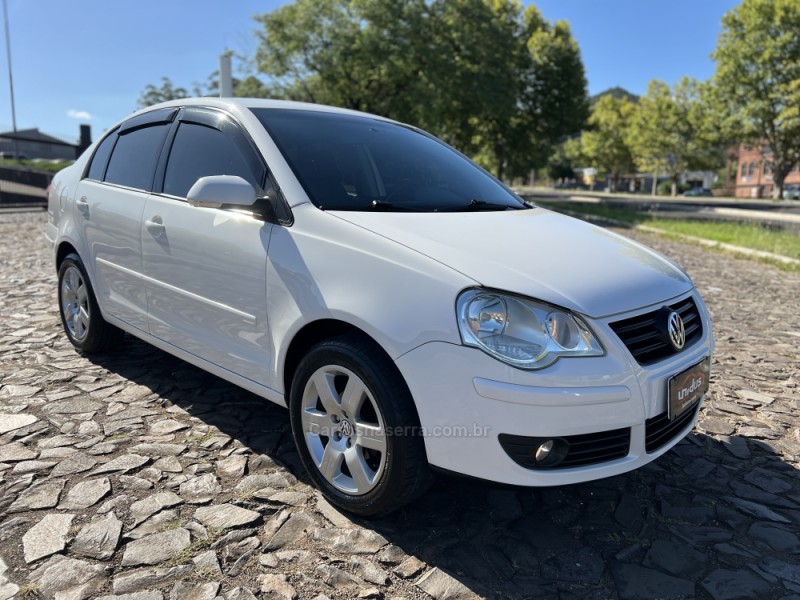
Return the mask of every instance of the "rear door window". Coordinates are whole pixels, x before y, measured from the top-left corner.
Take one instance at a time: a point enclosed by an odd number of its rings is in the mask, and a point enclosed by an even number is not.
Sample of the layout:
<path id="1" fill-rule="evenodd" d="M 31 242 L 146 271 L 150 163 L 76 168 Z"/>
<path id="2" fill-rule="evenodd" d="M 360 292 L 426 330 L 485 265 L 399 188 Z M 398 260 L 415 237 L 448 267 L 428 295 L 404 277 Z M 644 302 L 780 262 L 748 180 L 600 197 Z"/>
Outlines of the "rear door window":
<path id="1" fill-rule="evenodd" d="M 110 159 L 105 177 L 106 182 L 146 191 L 151 189 L 154 171 L 170 124 L 166 123 L 161 123 L 126 131 L 120 134 Z"/>

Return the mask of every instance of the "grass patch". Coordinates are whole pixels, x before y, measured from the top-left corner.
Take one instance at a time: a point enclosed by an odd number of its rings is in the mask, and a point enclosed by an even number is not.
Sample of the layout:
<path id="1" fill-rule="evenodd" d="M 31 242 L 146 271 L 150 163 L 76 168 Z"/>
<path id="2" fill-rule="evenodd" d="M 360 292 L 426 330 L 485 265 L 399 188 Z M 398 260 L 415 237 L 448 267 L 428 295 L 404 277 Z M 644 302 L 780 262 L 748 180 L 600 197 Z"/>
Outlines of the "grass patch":
<path id="1" fill-rule="evenodd" d="M 259 490 L 264 488 L 259 488 L 257 489 L 249 490 L 245 490 L 235 493 L 234 497 L 238 500 L 245 502 L 252 500 L 255 496 L 255 493 L 259 491 Z"/>
<path id="2" fill-rule="evenodd" d="M 199 568 L 196 568 L 186 579 L 191 582 L 200 584 L 201 583 L 209 583 L 218 581 L 222 578 L 222 574 L 219 570 L 209 567 L 203 567 Z"/>
<path id="3" fill-rule="evenodd" d="M 205 538 L 198 539 L 193 542 L 186 548 L 175 555 L 168 561 L 164 563 L 166 567 L 172 567 L 191 564 L 193 558 L 209 549 L 217 540 L 221 538 L 223 534 L 222 530 L 209 529 Z"/>
<path id="4" fill-rule="evenodd" d="M 600 205 L 568 202 L 545 202 L 540 204 L 544 207 L 559 211 L 570 211 L 583 214 L 613 219 L 626 224 L 651 226 L 676 235 L 687 235 L 719 242 L 772 253 L 800 260 L 800 236 L 790 232 L 776 230 L 754 223 L 703 221 L 676 219 L 655 218 L 644 212 Z M 763 260 L 788 271 L 800 271 L 798 266 L 765 259 Z"/>
<path id="5" fill-rule="evenodd" d="M 30 583 L 20 587 L 16 597 L 21 598 L 24 600 L 33 600 L 43 598 L 39 591 L 39 587 L 37 583 Z"/>
<path id="6" fill-rule="evenodd" d="M 597 204 L 557 201 L 542 201 L 536 198 L 536 205 L 557 211 L 569 211 L 589 215 L 612 219 L 629 224 L 633 224 L 644 223 L 650 219 L 646 213 L 628 210 L 620 208 L 614 208 Z"/>
<path id="7" fill-rule="evenodd" d="M 56 172 L 71 165 L 75 161 L 63 161 L 55 163 L 45 162 L 37 162 L 29 160 L 23 160 L 19 161 L 15 160 L 0 160 L 0 166 L 5 167 L 27 167 L 55 173 Z"/>
<path id="8" fill-rule="evenodd" d="M 182 522 L 180 518 L 171 519 L 166 521 L 161 524 L 157 531 L 159 533 L 170 531 L 177 529 L 182 527 Z"/>
<path id="9" fill-rule="evenodd" d="M 647 224 L 669 232 L 695 236 L 716 241 L 774 253 L 800 260 L 800 236 L 784 231 L 777 231 L 755 224 L 728 222 L 681 221 L 674 221 L 667 219 L 652 219 Z"/>
<path id="10" fill-rule="evenodd" d="M 221 434 L 217 432 L 209 432 L 202 435 L 194 435 L 190 436 L 185 439 L 186 442 L 194 446 L 200 446 Z"/>

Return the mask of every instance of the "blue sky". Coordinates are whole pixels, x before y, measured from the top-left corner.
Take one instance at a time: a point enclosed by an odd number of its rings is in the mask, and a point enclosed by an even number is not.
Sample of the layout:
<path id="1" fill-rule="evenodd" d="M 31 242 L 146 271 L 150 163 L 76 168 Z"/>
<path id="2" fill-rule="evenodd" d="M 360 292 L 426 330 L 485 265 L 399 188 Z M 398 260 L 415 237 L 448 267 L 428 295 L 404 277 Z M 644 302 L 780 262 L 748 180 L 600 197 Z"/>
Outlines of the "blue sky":
<path id="1" fill-rule="evenodd" d="M 191 88 L 193 82 L 205 82 L 218 65 L 218 55 L 225 49 L 251 56 L 256 47 L 254 14 L 267 13 L 285 2 L 278 0 L 68 0 L 8 0 L 18 128 L 36 127 L 67 139 L 76 138 L 79 122 L 90 122 L 95 136 L 131 111 L 144 87 L 168 75 L 176 84 Z M 720 29 L 720 17 L 739 2 L 732 0 L 539 0 L 535 3 L 549 21 L 567 19 L 579 44 L 592 94 L 618 85 L 640 95 L 655 77 L 672 84 L 686 74 L 703 80 L 713 74 L 714 66 L 709 57 Z M 0 48 L 0 129 L 10 129 L 11 115 L 4 44 Z"/>

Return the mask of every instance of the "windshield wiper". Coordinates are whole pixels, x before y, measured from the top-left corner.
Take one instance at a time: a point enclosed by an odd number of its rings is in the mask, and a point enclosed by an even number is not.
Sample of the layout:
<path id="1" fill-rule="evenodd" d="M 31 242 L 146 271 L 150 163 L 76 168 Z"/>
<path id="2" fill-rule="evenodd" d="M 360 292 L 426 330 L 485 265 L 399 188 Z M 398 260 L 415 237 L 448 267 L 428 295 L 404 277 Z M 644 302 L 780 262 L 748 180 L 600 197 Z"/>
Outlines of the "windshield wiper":
<path id="1" fill-rule="evenodd" d="M 370 206 L 371 210 L 406 210 L 402 207 L 400 207 L 393 203 L 377 199 L 373 199 Z"/>
<path id="2" fill-rule="evenodd" d="M 461 212 L 484 211 L 494 211 L 517 210 L 518 208 L 510 205 L 493 203 L 478 199 L 472 199 L 467 205 L 455 207 L 450 207 L 443 209 L 439 209 L 438 212 Z"/>
<path id="3" fill-rule="evenodd" d="M 376 211 L 399 212 L 428 212 L 426 211 L 421 211 L 419 207 L 407 206 L 401 204 L 397 204 L 383 200 L 373 199 L 369 207 L 370 210 Z"/>
<path id="4" fill-rule="evenodd" d="M 407 207 L 376 199 L 367 204 L 338 206 L 320 206 L 320 210 L 352 211 L 356 212 L 363 211 L 385 211 L 389 212 L 394 211 L 413 211 L 414 209 Z"/>

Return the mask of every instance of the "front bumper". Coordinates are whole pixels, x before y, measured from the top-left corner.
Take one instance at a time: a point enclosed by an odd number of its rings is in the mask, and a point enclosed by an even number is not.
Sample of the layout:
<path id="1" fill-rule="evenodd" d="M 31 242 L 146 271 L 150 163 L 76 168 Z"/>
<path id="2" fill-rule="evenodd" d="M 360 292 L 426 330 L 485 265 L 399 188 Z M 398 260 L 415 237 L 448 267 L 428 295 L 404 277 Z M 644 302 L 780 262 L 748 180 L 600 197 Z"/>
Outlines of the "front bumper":
<path id="1" fill-rule="evenodd" d="M 650 420 L 651 427 L 667 409 L 667 379 L 711 354 L 714 348 L 710 321 L 703 302 L 695 296 L 703 322 L 703 338 L 682 352 L 647 368 L 638 365 L 604 320 L 589 322 L 606 350 L 604 357 L 562 359 L 542 371 L 523 371 L 501 363 L 477 349 L 443 342 L 428 343 L 398 358 L 396 362 L 408 385 L 416 404 L 424 434 L 428 461 L 436 467 L 474 477 L 502 483 L 529 486 L 563 485 L 613 476 L 643 466 L 666 452 L 690 431 L 696 420 L 696 409 L 668 442 L 652 452 L 646 452 L 646 421 Z M 592 465 L 547 470 L 526 468 L 514 461 L 500 444 L 499 435 L 552 438 L 593 434 L 630 427 L 630 446 L 626 456 Z M 653 309 L 645 306 L 640 312 Z"/>

